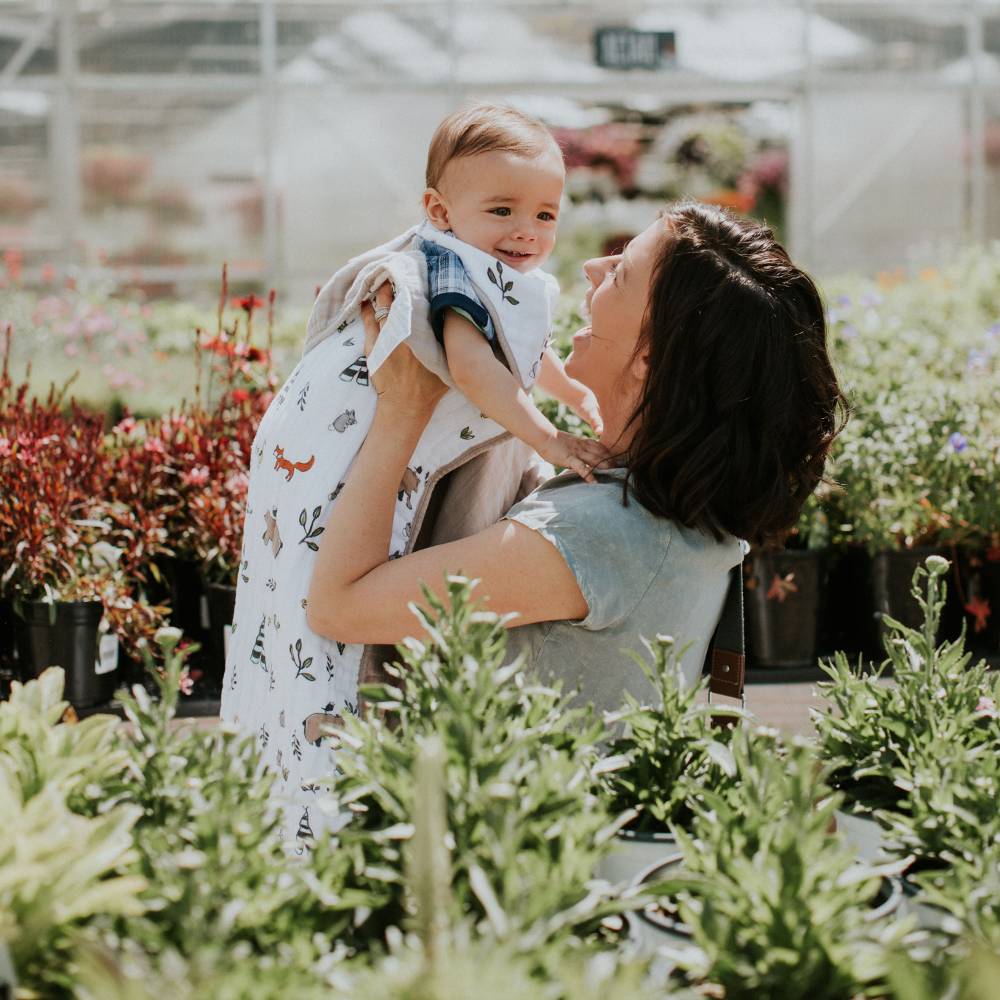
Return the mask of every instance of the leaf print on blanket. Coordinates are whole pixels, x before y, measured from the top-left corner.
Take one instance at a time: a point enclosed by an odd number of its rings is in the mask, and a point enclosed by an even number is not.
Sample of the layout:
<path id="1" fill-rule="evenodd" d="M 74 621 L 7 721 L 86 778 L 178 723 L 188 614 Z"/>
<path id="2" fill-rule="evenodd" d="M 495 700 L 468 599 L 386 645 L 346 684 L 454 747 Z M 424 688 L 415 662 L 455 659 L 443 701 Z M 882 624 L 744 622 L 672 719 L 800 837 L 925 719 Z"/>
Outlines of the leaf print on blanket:
<path id="1" fill-rule="evenodd" d="M 299 544 L 304 544 L 313 551 L 318 551 L 318 544 L 313 539 L 318 537 L 324 532 L 325 528 L 321 526 L 316 527 L 315 523 L 321 513 L 321 506 L 316 506 L 312 513 L 312 518 L 307 527 L 308 511 L 304 509 L 300 512 L 299 523 L 303 529 L 304 533 L 303 537 L 299 540 Z"/>
<path id="2" fill-rule="evenodd" d="M 289 644 L 289 650 L 292 661 L 296 668 L 295 678 L 302 677 L 309 681 L 315 681 L 315 676 L 308 672 L 314 658 L 310 656 L 304 659 L 302 655 L 302 641 L 300 637 L 293 645 Z"/>
<path id="3" fill-rule="evenodd" d="M 492 268 L 488 268 L 487 271 L 489 281 L 500 289 L 502 296 L 502 300 L 513 305 L 519 305 L 519 300 L 507 294 L 513 289 L 513 281 L 505 279 L 503 273 L 503 264 L 497 259 L 496 264 L 497 270 L 495 274 Z"/>

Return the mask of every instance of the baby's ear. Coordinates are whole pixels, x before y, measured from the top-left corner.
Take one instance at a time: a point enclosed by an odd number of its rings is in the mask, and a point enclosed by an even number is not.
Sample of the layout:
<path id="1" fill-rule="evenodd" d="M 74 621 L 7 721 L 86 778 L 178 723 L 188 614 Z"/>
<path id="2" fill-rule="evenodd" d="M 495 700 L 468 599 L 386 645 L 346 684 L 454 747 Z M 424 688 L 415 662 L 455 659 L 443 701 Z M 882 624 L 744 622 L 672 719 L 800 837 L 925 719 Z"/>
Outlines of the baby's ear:
<path id="1" fill-rule="evenodd" d="M 448 207 L 440 193 L 433 187 L 426 189 L 423 195 L 423 207 L 428 220 L 438 229 L 443 232 L 451 229 L 448 214 Z"/>

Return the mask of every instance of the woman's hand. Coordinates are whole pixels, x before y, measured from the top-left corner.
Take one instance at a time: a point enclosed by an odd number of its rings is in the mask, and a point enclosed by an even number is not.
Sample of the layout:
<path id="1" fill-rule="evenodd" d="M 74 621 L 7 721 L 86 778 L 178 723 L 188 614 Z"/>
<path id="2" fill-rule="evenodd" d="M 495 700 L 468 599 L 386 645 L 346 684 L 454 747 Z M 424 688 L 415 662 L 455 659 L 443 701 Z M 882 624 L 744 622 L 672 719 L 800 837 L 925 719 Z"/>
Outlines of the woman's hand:
<path id="1" fill-rule="evenodd" d="M 388 405 L 393 408 L 421 415 L 430 413 L 447 390 L 445 384 L 417 360 L 408 346 L 404 343 L 391 352 L 376 374 L 372 376 L 372 383 L 379 397 L 379 406 L 383 408 Z M 374 307 L 368 300 L 361 305 L 361 313 L 365 331 L 365 355 L 370 356 L 380 332 L 380 325 L 376 318 L 376 307 L 382 319 L 386 315 L 393 301 L 393 292 L 390 284 L 385 283 L 376 290 Z"/>

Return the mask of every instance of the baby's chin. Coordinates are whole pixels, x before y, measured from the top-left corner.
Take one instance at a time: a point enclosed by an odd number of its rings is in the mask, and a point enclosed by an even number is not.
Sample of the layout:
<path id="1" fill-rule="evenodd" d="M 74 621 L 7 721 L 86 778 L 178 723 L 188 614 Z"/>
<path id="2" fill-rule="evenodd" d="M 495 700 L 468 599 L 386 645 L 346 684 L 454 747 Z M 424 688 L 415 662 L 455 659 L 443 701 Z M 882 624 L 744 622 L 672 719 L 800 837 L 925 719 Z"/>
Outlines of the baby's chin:
<path id="1" fill-rule="evenodd" d="M 542 265 L 547 258 L 549 254 L 532 254 L 521 257 L 503 251 L 496 248 L 483 248 L 485 252 L 490 254 L 507 266 L 512 268 L 520 273 L 527 273 L 536 269 Z"/>

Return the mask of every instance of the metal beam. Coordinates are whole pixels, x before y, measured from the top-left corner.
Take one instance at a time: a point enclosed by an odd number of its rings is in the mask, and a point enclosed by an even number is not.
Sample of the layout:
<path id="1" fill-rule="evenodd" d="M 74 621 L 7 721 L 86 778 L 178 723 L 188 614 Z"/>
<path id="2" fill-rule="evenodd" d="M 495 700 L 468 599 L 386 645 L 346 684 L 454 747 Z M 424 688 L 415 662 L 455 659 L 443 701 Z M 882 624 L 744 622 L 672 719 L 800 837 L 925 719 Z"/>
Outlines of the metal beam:
<path id="1" fill-rule="evenodd" d="M 53 201 L 59 231 L 62 241 L 62 264 L 73 264 L 78 256 L 81 210 L 80 154 L 80 129 L 77 103 L 76 79 L 78 72 L 78 55 L 76 47 L 76 0 L 56 0 L 56 18 L 57 77 L 50 118 L 50 135 L 49 144 L 53 186 Z"/>
<path id="2" fill-rule="evenodd" d="M 48 13 L 23 39 L 17 50 L 0 71 L 0 88 L 9 87 L 21 72 L 46 38 L 51 33 L 55 20 L 55 13 Z"/>

